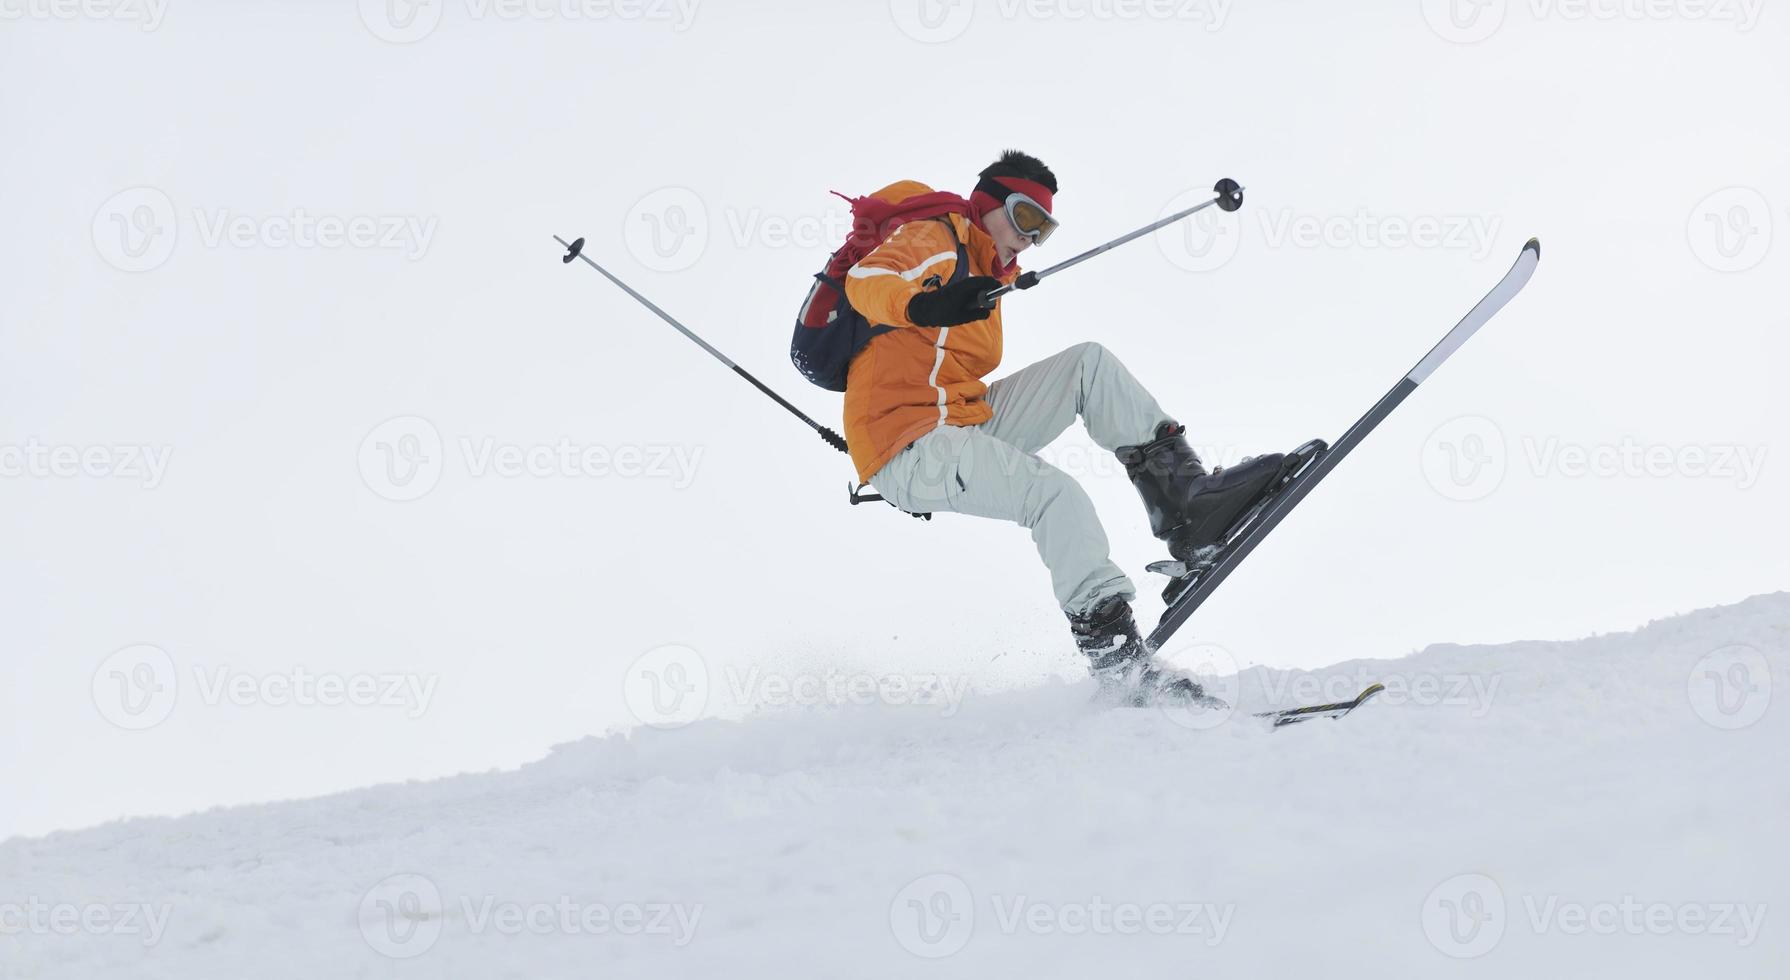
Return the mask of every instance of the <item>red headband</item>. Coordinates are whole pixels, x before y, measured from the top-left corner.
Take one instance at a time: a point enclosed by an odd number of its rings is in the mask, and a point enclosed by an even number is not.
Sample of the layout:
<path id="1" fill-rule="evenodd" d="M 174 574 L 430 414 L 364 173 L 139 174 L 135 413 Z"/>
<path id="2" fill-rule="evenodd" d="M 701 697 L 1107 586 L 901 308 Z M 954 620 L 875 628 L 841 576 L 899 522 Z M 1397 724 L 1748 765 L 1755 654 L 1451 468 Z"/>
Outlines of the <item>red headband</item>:
<path id="1" fill-rule="evenodd" d="M 1044 208 L 1047 213 L 1053 210 L 1052 192 L 1042 184 L 1022 178 L 1002 176 L 994 179 L 1011 190 L 1022 193 L 1031 198 Z"/>
<path id="2" fill-rule="evenodd" d="M 1053 212 L 1053 196 L 1051 191 L 1040 183 L 1015 176 L 998 176 L 985 179 L 972 194 L 970 199 L 977 218 L 1004 205 L 1004 195 L 1000 200 L 981 188 L 991 181 L 1011 192 L 1022 193 L 1034 200 L 1049 213 Z"/>

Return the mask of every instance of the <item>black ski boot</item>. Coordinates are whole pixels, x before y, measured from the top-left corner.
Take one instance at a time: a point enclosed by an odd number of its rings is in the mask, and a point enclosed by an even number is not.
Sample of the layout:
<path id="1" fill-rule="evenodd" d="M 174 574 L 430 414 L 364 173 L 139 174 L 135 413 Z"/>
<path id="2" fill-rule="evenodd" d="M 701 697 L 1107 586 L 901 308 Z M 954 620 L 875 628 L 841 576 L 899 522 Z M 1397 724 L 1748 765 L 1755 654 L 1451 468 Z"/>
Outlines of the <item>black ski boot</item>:
<path id="1" fill-rule="evenodd" d="M 1186 440 L 1184 427 L 1170 420 L 1159 425 L 1152 443 L 1118 448 L 1116 453 L 1146 506 L 1153 535 L 1167 543 L 1172 557 L 1186 563 L 1196 562 L 1222 541 L 1229 530 L 1260 498 L 1279 485 L 1290 459 L 1279 453 L 1249 458 L 1236 466 L 1207 471 Z"/>
<path id="2" fill-rule="evenodd" d="M 1098 683 L 1102 699 L 1137 707 L 1164 705 L 1218 708 L 1226 707 L 1225 702 L 1207 695 L 1201 685 L 1191 679 L 1163 668 L 1147 655 L 1129 604 L 1122 596 L 1115 595 L 1104 600 L 1084 616 L 1070 616 L 1071 628 L 1078 647 L 1089 659 L 1090 671 Z"/>

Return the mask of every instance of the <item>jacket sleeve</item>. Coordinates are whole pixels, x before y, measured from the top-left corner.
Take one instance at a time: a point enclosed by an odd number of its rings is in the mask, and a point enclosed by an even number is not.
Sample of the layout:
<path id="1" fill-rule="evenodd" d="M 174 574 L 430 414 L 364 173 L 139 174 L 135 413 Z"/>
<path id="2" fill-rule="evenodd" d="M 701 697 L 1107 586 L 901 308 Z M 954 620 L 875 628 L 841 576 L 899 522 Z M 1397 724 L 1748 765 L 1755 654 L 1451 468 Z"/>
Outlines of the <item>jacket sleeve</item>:
<path id="1" fill-rule="evenodd" d="M 934 275 L 948 281 L 956 267 L 956 244 L 951 233 L 940 221 L 916 220 L 902 225 L 879 246 L 847 271 L 844 288 L 852 307 L 873 324 L 906 327 L 916 326 L 907 318 L 906 309 L 911 297 L 922 291 L 924 282 Z"/>

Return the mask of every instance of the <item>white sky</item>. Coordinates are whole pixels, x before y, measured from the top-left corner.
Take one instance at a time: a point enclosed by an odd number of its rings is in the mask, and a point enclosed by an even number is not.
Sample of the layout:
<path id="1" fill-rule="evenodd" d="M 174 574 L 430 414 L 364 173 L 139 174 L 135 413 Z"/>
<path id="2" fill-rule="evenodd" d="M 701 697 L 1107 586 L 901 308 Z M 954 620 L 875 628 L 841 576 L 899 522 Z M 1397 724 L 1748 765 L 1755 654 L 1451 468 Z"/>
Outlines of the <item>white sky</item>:
<path id="1" fill-rule="evenodd" d="M 1790 204 L 1790 27 L 1757 6 L 1549 2 L 1320 4 L 908 3 L 620 4 L 177 2 L 66 7 L 43 0 L 0 0 L 4 301 L 0 311 L 0 653 L 8 667 L 0 836 L 521 763 L 557 742 L 634 723 L 621 678 L 636 656 L 667 643 L 689 645 L 715 671 L 959 672 L 991 685 L 1073 673 L 1073 650 L 1025 532 L 951 516 L 927 525 L 842 501 L 849 463 L 588 269 L 561 266 L 551 235 L 587 236 L 587 251 L 817 417 L 836 425 L 839 403 L 786 366 L 789 322 L 844 218 L 832 189 L 860 193 L 905 176 L 960 190 L 1002 146 L 1038 153 L 1059 173 L 1062 232 L 1030 261 L 1039 268 L 1143 223 L 1227 175 L 1249 187 L 1236 223 L 1126 246 L 1007 302 L 1006 371 L 1088 338 L 1113 349 L 1206 446 L 1231 457 L 1339 435 L 1499 277 L 1530 234 L 1544 239 L 1544 262 L 1529 289 L 1377 431 L 1224 587 L 1182 634 L 1249 663 L 1309 667 L 1447 643 L 1576 637 L 1787 586 L 1786 394 Z M 1123 474 L 1075 428 L 1051 452 L 1083 476 L 1154 621 L 1154 543 Z M 474 476 L 486 450 L 563 441 L 604 450 L 598 475 Z M 417 683 L 405 706 L 269 704 L 296 673 Z M 380 442 L 404 448 L 416 416 L 440 436 L 438 483 L 408 503 L 382 498 Z M 139 732 L 117 698 L 134 662 L 179 677 L 163 721 Z M 154 475 L 56 475 L 55 452 L 158 461 Z M 301 225 L 319 219 L 371 231 L 370 242 L 319 244 Z M 1579 473 L 1575 452 L 1614 463 L 1615 472 Z M 720 679 L 709 710 L 741 712 Z M 1440 242 L 1403 242 L 1405 229 L 1443 231 Z"/>

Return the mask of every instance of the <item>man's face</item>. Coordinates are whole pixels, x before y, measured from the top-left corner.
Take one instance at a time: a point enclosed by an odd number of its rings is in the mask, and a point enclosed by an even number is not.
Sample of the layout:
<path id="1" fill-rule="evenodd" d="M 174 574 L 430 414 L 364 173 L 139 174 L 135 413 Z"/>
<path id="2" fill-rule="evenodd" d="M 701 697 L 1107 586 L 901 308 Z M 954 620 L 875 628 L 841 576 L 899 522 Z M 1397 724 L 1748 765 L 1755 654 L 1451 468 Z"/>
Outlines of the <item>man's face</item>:
<path id="1" fill-rule="evenodd" d="M 1032 245 L 1031 239 L 1016 229 L 1004 208 L 996 208 L 985 215 L 984 226 L 996 245 L 1000 264 L 1004 266 L 1013 261 L 1014 257 Z"/>

